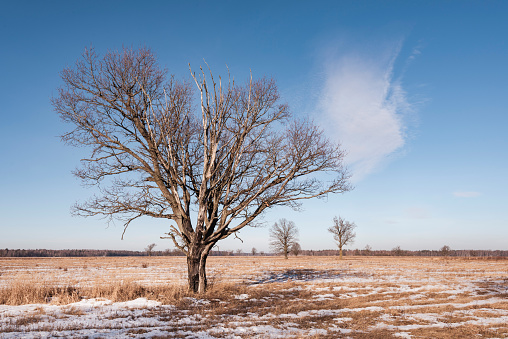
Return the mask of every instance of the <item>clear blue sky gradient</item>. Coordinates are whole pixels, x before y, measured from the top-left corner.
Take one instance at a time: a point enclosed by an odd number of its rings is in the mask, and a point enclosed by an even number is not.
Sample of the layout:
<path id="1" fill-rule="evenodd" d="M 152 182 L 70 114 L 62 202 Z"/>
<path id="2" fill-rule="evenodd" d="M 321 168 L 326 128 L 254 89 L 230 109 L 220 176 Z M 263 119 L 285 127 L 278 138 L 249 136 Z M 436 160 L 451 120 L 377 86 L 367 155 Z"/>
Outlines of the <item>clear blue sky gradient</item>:
<path id="1" fill-rule="evenodd" d="M 4 1 L 0 13 L 0 94 L 1 98 L 0 151 L 0 248 L 53 248 L 142 249 L 151 242 L 157 242 L 157 249 L 171 248 L 169 241 L 158 239 L 168 228 L 163 222 L 146 219 L 133 223 L 121 241 L 121 224 L 107 226 L 103 219 L 71 217 L 69 209 L 76 200 L 83 200 L 94 193 L 94 189 L 84 188 L 71 173 L 87 150 L 65 146 L 57 137 L 69 129 L 53 111 L 50 101 L 60 83 L 59 73 L 65 66 L 72 66 L 86 46 L 94 46 L 100 53 L 125 46 L 148 46 L 158 55 L 160 63 L 179 78 L 189 79 L 188 62 L 196 69 L 206 60 L 214 71 L 225 74 L 227 64 L 235 79 L 246 79 L 251 70 L 255 77 L 268 76 L 276 79 L 282 94 L 296 116 L 308 116 L 323 125 L 330 137 L 342 141 L 349 151 L 348 163 L 354 175 L 355 191 L 305 203 L 302 213 L 278 207 L 264 217 L 267 227 L 243 230 L 240 235 L 244 242 L 230 238 L 218 244 L 221 249 L 268 250 L 268 226 L 282 217 L 296 221 L 303 249 L 327 249 L 335 246 L 326 230 L 336 214 L 357 224 L 357 240 L 350 248 L 390 249 L 398 245 L 405 249 L 437 249 L 446 244 L 455 249 L 507 249 L 508 229 L 507 180 L 508 158 L 508 1 L 179 1 Z"/>

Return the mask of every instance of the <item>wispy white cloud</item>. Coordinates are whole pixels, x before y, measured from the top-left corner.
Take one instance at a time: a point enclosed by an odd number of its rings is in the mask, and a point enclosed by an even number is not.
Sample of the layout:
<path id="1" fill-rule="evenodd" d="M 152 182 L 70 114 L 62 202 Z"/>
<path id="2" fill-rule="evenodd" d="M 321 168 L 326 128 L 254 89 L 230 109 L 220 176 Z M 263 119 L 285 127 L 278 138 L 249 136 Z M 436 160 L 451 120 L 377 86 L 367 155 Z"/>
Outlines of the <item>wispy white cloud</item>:
<path id="1" fill-rule="evenodd" d="M 409 61 L 414 60 L 417 56 L 421 54 L 421 47 L 419 46 L 415 47 L 414 47 L 412 51 L 410 56 L 408 58 Z"/>
<path id="2" fill-rule="evenodd" d="M 456 197 L 467 198 L 477 197 L 481 195 L 481 193 L 480 192 L 470 191 L 457 191 L 459 192 L 455 192 L 452 194 Z"/>
<path id="3" fill-rule="evenodd" d="M 413 109 L 399 78 L 394 77 L 394 64 L 400 52 L 400 44 L 395 44 L 375 55 L 361 54 L 352 52 L 331 57 L 325 63 L 325 83 L 319 103 L 320 110 L 323 114 L 325 127 L 331 135 L 336 137 L 348 153 L 346 160 L 353 173 L 353 180 L 357 181 L 377 168 L 385 161 L 387 157 L 403 147 L 406 141 L 404 115 Z M 419 50 L 414 50 L 411 56 L 419 55 Z"/>

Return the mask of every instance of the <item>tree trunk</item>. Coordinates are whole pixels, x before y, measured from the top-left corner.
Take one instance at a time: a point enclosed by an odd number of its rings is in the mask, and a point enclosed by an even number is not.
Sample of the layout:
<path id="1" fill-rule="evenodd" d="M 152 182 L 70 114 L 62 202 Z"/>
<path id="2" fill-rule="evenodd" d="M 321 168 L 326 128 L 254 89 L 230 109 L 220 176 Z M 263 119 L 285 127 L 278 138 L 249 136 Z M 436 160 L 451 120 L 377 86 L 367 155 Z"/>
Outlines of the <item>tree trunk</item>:
<path id="1" fill-rule="evenodd" d="M 190 251 L 187 257 L 188 271 L 188 278 L 189 290 L 193 292 L 201 294 L 205 292 L 207 287 L 206 268 L 206 262 L 209 252 L 210 248 L 206 247 L 207 248 L 201 248 L 197 247 L 196 249 Z"/>
<path id="2" fill-rule="evenodd" d="M 199 281 L 200 261 L 200 257 L 193 257 L 189 255 L 187 258 L 188 270 L 188 278 L 189 290 L 194 292 L 198 292 L 199 288 Z"/>
<path id="3" fill-rule="evenodd" d="M 207 252 L 206 255 L 202 254 L 201 259 L 199 265 L 199 280 L 198 293 L 201 294 L 205 292 L 207 287 L 206 268 L 206 261 L 208 254 Z"/>
<path id="4" fill-rule="evenodd" d="M 343 254 L 342 247 L 340 247 L 339 250 L 339 259 L 342 260 L 343 258 Z"/>

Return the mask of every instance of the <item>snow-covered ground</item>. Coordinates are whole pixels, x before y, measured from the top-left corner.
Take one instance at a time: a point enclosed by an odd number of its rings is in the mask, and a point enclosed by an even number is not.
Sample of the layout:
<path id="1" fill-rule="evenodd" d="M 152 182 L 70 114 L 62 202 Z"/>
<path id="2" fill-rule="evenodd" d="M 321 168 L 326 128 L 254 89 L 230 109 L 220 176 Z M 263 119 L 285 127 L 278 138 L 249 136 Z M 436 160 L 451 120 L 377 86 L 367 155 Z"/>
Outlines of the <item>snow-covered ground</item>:
<path id="1" fill-rule="evenodd" d="M 157 297 L 115 302 L 102 298 L 85 298 L 78 302 L 62 305 L 55 303 L 17 305 L 0 305 L 0 338 L 46 338 L 50 337 L 99 338 L 139 337 L 148 338 L 298 338 L 312 336 L 323 338 L 388 337 L 401 338 L 508 338 L 508 261 L 435 260 L 427 258 L 346 258 L 342 261 L 328 257 L 309 257 L 284 259 L 272 257 L 223 258 L 212 258 L 209 267 L 211 279 L 218 289 L 225 280 L 237 282 L 237 287 L 229 287 L 225 292 L 215 291 L 205 297 L 186 295 L 171 302 L 161 302 Z M 78 258 L 66 263 L 67 271 L 48 261 L 37 261 L 39 272 L 51 272 L 67 285 L 67 273 L 74 271 L 74 276 L 68 278 L 77 284 L 90 284 L 94 282 L 86 273 L 92 267 L 102 279 L 113 278 L 108 272 L 114 272 L 124 278 L 133 279 L 142 284 L 178 283 L 183 281 L 184 262 L 174 261 L 170 266 L 166 259 L 151 259 L 147 268 L 141 269 L 135 258 L 131 267 L 125 261 L 106 261 L 102 270 L 99 259 L 85 266 Z M 0 261 L 0 286 L 6 286 L 25 274 L 35 262 Z"/>

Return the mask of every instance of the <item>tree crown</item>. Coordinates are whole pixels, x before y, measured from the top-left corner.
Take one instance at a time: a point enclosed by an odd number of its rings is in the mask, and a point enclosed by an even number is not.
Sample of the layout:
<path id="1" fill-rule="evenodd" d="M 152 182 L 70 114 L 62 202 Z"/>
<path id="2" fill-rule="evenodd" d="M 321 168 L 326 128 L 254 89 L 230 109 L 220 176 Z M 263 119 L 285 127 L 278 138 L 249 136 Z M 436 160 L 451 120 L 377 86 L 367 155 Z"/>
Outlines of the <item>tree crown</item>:
<path id="1" fill-rule="evenodd" d="M 174 221 L 168 234 L 178 248 L 188 253 L 193 244 L 211 248 L 216 242 L 250 224 L 267 209 L 280 204 L 297 208 L 302 200 L 350 190 L 349 175 L 343 165 L 344 151 L 324 136 L 322 131 L 310 121 L 292 119 L 287 104 L 281 103 L 276 83 L 270 79 L 252 79 L 240 86 L 230 77 L 225 81 L 202 69 L 198 75 L 191 72 L 193 82 L 178 81 L 158 65 L 155 55 L 148 49 L 125 49 L 112 51 L 101 58 L 93 49 L 87 49 L 74 67 L 64 69 L 61 75 L 64 84 L 52 102 L 56 112 L 74 128 L 62 136 L 63 141 L 75 146 L 88 146 L 91 151 L 75 174 L 87 184 L 98 186 L 100 193 L 84 203 L 74 205 L 73 213 L 86 216 L 98 215 L 123 220 L 125 228 L 134 220 L 143 216 L 168 219 Z"/>

